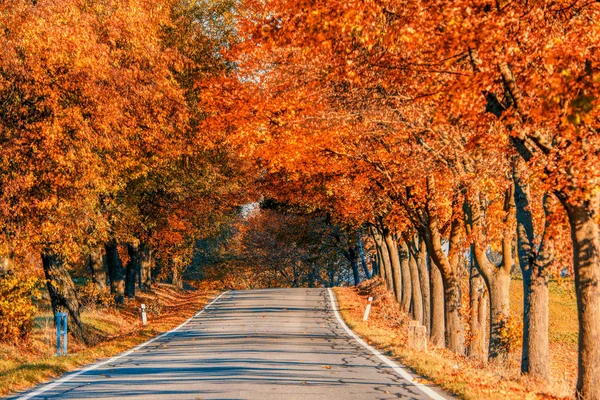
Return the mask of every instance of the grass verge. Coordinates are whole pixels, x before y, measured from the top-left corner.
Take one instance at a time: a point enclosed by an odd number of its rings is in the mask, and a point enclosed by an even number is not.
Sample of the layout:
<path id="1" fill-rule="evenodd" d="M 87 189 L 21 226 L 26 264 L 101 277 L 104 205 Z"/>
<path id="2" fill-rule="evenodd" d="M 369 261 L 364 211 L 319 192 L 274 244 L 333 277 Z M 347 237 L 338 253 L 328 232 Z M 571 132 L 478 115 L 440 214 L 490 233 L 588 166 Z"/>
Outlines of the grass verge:
<path id="1" fill-rule="evenodd" d="M 433 383 L 463 399 L 559 399 L 570 398 L 573 383 L 572 376 L 572 361 L 569 357 L 568 365 L 558 369 L 560 377 L 564 369 L 570 372 L 561 380 L 545 383 L 523 376 L 519 372 L 516 354 L 511 354 L 511 360 L 503 364 L 490 364 L 456 355 L 445 349 L 431 348 L 425 353 L 413 351 L 406 346 L 409 316 L 401 310 L 398 304 L 384 287 L 379 279 L 365 282 L 356 288 L 334 288 L 339 305 L 342 317 L 351 329 L 361 336 L 364 340 L 387 355 L 395 358 L 424 378 L 424 383 Z M 572 350 L 572 322 L 570 316 L 560 329 L 551 334 L 551 353 L 559 352 L 562 347 Z M 551 289 L 551 313 L 563 307 L 567 310 L 571 307 L 569 293 L 563 293 L 564 297 L 557 296 Z M 369 321 L 363 323 L 362 319 L 369 295 L 374 297 Z M 512 294 L 514 303 L 518 299 L 519 282 L 515 280 Z M 519 311 L 519 306 L 513 308 L 514 317 L 519 319 L 522 308 L 522 303 Z M 553 369 L 556 362 L 564 355 L 553 356 Z M 551 315 L 551 321 L 558 321 L 557 315 Z M 575 313 L 575 330 L 577 325 Z M 553 376 L 557 375 L 554 369 Z"/>
<path id="2" fill-rule="evenodd" d="M 98 342 L 92 346 L 86 346 L 69 336 L 69 355 L 59 357 L 55 355 L 55 332 L 50 312 L 45 312 L 36 317 L 36 325 L 34 331 L 27 341 L 15 344 L 0 344 L 0 395 L 5 395 L 30 388 L 40 383 L 101 359 L 116 355 L 180 324 L 200 309 L 220 291 L 208 288 L 202 288 L 192 291 L 180 291 L 169 285 L 159 284 L 150 292 L 144 292 L 128 302 L 123 309 L 109 309 L 87 310 L 83 312 L 82 318 L 86 326 L 92 330 Z M 142 327 L 138 311 L 141 303 L 152 305 L 148 315 L 148 325 Z"/>

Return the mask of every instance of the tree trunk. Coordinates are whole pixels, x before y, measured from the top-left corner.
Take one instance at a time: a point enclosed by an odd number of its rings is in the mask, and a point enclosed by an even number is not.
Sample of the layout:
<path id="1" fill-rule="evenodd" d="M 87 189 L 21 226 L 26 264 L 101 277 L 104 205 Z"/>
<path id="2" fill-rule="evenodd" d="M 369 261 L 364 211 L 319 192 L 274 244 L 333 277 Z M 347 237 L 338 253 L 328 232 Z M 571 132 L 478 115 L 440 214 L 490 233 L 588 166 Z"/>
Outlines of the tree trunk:
<path id="1" fill-rule="evenodd" d="M 183 288 L 183 281 L 182 272 L 179 267 L 175 266 L 174 266 L 172 270 L 172 277 L 171 282 L 175 287 L 180 289 Z M 296 279 L 295 275 L 294 277 L 294 281 L 291 283 L 295 286 L 292 287 L 297 287 L 297 283 L 295 283 Z"/>
<path id="2" fill-rule="evenodd" d="M 401 283 L 402 287 L 401 294 L 401 307 L 404 311 L 408 312 L 410 311 L 412 296 L 411 273 L 410 267 L 409 252 L 408 247 L 405 241 L 401 238 L 395 243 L 399 243 L 398 250 L 401 269 Z"/>
<path id="3" fill-rule="evenodd" d="M 426 229 L 422 230 L 429 254 L 441 273 L 444 287 L 444 301 L 446 337 L 446 346 L 452 351 L 458 354 L 464 354 L 464 331 L 461 320 L 462 301 L 460 283 L 458 275 L 458 247 L 460 239 L 460 224 L 457 217 L 458 200 L 456 192 L 452 202 L 451 227 L 449 241 L 449 251 L 447 257 L 442 247 L 442 240 L 438 225 L 435 182 L 433 176 L 429 175 L 427 179 L 427 218 Z"/>
<path id="4" fill-rule="evenodd" d="M 485 232 L 484 223 L 485 214 L 482 209 L 479 193 L 467 198 L 464 203 L 465 215 L 465 224 L 468 234 L 473 237 L 472 250 L 476 260 L 475 264 L 485 281 L 489 296 L 490 307 L 489 349 L 488 356 L 490 360 L 505 360 L 508 355 L 510 343 L 506 334 L 507 325 L 510 315 L 510 274 L 513 263 L 513 241 L 516 223 L 514 192 L 514 186 L 512 183 L 505 193 L 504 218 L 504 224 L 502 242 L 502 263 L 498 267 L 490 261 L 486 252 L 489 246 Z"/>
<path id="5" fill-rule="evenodd" d="M 567 212 L 571 229 L 575 274 L 575 285 L 577 297 L 579 324 L 579 339 L 577 395 L 580 399 L 600 400 L 600 266 L 600 230 L 597 222 L 598 204 L 598 196 L 579 204 L 572 204 L 566 196 L 559 197 Z"/>
<path id="6" fill-rule="evenodd" d="M 360 257 L 361 262 L 365 275 L 366 279 L 371 279 L 371 274 L 369 270 L 364 251 L 362 239 L 362 233 L 360 229 L 358 229 L 357 232 L 357 244 L 358 250 Z"/>
<path id="7" fill-rule="evenodd" d="M 423 318 L 421 323 L 427 328 L 428 335 L 431 331 L 431 307 L 430 284 L 430 276 L 427 263 L 428 257 L 425 243 L 419 239 L 418 235 L 414 235 L 413 240 L 409 244 L 411 249 L 411 257 L 415 258 L 417 265 L 419 279 L 420 291 L 422 299 L 422 306 Z"/>
<path id="8" fill-rule="evenodd" d="M 92 279 L 93 282 L 100 291 L 104 291 L 106 288 L 106 280 L 107 282 L 105 259 L 104 254 L 103 247 L 96 247 L 91 250 L 89 257 L 89 263 Z"/>
<path id="9" fill-rule="evenodd" d="M 549 337 L 548 339 L 549 325 L 549 295 L 548 284 L 549 278 L 547 273 L 541 274 L 535 274 L 535 270 L 540 268 L 528 268 L 523 274 L 524 307 L 523 324 L 523 333 L 521 367 L 521 372 L 533 376 L 547 380 L 550 379 Z"/>
<path id="10" fill-rule="evenodd" d="M 417 321 L 421 324 L 424 324 L 423 319 L 423 300 L 421 291 L 420 280 L 416 257 L 409 251 L 409 261 L 411 282 L 412 296 L 412 313 L 413 319 Z M 408 245 L 407 248 L 408 251 Z"/>
<path id="11" fill-rule="evenodd" d="M 600 228 L 598 224 L 599 196 L 595 186 L 589 187 L 585 177 L 575 177 L 569 172 L 560 178 L 566 178 L 572 185 L 564 190 L 557 190 L 555 193 L 568 214 L 572 240 L 575 277 L 575 286 L 578 306 L 579 338 L 577 396 L 582 399 L 591 400 L 600 400 L 600 345 L 600 276 Z M 511 70 L 507 63 L 501 63 L 500 70 L 502 77 L 510 90 L 512 98 L 519 101 L 520 95 L 518 87 Z M 520 138 L 513 137 L 511 142 L 527 162 L 533 155 Z M 549 141 L 540 146 L 539 138 L 534 137 L 529 131 L 529 139 L 544 153 L 548 154 L 552 151 L 553 144 Z M 513 106 L 522 115 L 526 116 L 527 112 L 521 109 L 520 102 L 515 100 Z M 560 156 L 559 161 L 568 161 L 564 152 L 556 151 L 555 155 Z M 589 198 L 577 198 L 581 189 Z M 572 168 L 568 166 L 567 171 Z M 569 193 L 573 190 L 575 194 Z"/>
<path id="12" fill-rule="evenodd" d="M 42 263 L 47 283 L 47 287 L 51 302 L 53 312 L 55 316 L 59 312 L 66 310 L 70 317 L 68 321 L 69 330 L 74 336 L 86 343 L 83 326 L 80 316 L 80 308 L 74 283 L 70 276 L 61 259 L 56 255 L 49 251 L 42 253 Z"/>
<path id="13" fill-rule="evenodd" d="M 469 356 L 483 361 L 487 359 L 486 342 L 487 308 L 488 307 L 484 282 L 482 277 L 475 265 L 474 255 L 471 255 L 470 282 L 470 293 L 471 313 L 470 318 L 471 336 L 471 340 L 469 348 Z"/>
<path id="14" fill-rule="evenodd" d="M 151 248 L 146 244 L 143 241 L 140 245 L 140 259 L 139 266 L 140 270 L 139 275 L 139 288 L 143 290 L 148 290 L 151 288 L 152 280 L 152 269 L 154 265 L 154 260 Z"/>
<path id="15" fill-rule="evenodd" d="M 391 274 L 394 294 L 397 301 L 401 303 L 402 284 L 401 275 L 401 268 L 398 250 L 396 243 L 388 228 L 384 228 L 383 238 L 386 244 L 390 260 L 391 268 L 392 269 Z"/>
<path id="16" fill-rule="evenodd" d="M 518 258 L 523 278 L 524 303 L 521 372 L 539 378 L 546 380 L 550 379 L 549 341 L 548 337 L 549 325 L 549 301 L 548 284 L 549 279 L 548 268 L 553 259 L 552 242 L 547 233 L 550 221 L 546 218 L 545 225 L 541 234 L 536 235 L 534 231 L 533 218 L 531 212 L 531 196 L 529 186 L 524 175 L 525 171 L 525 164 L 521 161 L 516 166 L 513 174 L 515 187 L 515 199 L 517 220 Z M 534 237 L 540 238 L 539 251 L 535 251 Z M 544 195 L 544 209 L 548 214 L 548 195 Z"/>
<path id="17" fill-rule="evenodd" d="M 375 240 L 376 246 L 380 260 L 380 264 L 381 274 L 385 282 L 388 289 L 393 292 L 394 290 L 391 268 L 391 262 L 389 256 L 389 252 L 386 244 L 381 233 L 374 229 L 373 235 Z"/>
<path id="18" fill-rule="evenodd" d="M 106 263 L 110 281 L 110 288 L 114 298 L 115 304 L 120 305 L 124 304 L 125 280 L 125 272 L 118 251 L 118 245 L 116 240 L 112 240 L 105 245 Z"/>
<path id="19" fill-rule="evenodd" d="M 488 285 L 490 304 L 490 311 L 489 344 L 488 357 L 492 360 L 505 360 L 508 355 L 510 344 L 509 339 L 506 334 L 508 319 L 510 315 L 510 272 L 503 269 L 498 269 L 495 277 Z"/>
<path id="20" fill-rule="evenodd" d="M 360 279 L 357 254 L 355 248 L 351 245 L 348 250 L 348 256 L 351 266 L 353 275 L 354 285 L 354 286 L 358 286 L 360 283 Z"/>
<path id="21" fill-rule="evenodd" d="M 131 298 L 135 298 L 136 278 L 137 273 L 140 269 L 140 255 L 139 246 L 136 244 L 128 244 L 128 251 L 129 259 L 126 266 L 125 285 L 125 289 L 124 293 L 126 297 Z"/>
<path id="22" fill-rule="evenodd" d="M 329 268 L 327 273 L 329 281 L 329 287 L 331 288 L 335 286 L 335 269 L 331 268 Z"/>
<path id="23" fill-rule="evenodd" d="M 372 276 L 376 276 L 381 274 L 380 271 L 380 265 L 379 256 L 377 253 L 375 257 L 373 257 L 372 254 L 370 256 L 372 264 Z"/>
<path id="24" fill-rule="evenodd" d="M 433 345 L 437 347 L 445 347 L 445 327 L 444 290 L 442 276 L 438 267 L 428 258 L 429 269 L 430 273 L 431 291 L 431 315 L 430 319 L 431 323 L 430 336 L 430 340 Z"/>

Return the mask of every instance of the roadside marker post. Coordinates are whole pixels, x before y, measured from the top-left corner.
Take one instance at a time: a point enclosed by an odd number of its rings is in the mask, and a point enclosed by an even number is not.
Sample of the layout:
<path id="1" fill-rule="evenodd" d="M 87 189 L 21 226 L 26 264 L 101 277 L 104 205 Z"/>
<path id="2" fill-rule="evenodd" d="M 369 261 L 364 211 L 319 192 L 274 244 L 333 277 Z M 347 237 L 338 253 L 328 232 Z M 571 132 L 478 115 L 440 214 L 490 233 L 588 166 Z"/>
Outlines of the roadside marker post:
<path id="1" fill-rule="evenodd" d="M 62 355 L 67 355 L 67 349 L 68 345 L 67 340 L 68 327 L 67 318 L 67 313 L 56 313 L 55 319 L 56 331 L 56 344 L 57 356 L 61 356 L 61 347 L 62 349 Z M 60 345 L 62 341 L 62 346 Z"/>
<path id="2" fill-rule="evenodd" d="M 373 297 L 369 297 L 368 299 L 368 303 L 364 314 L 363 321 L 367 321 L 369 316 L 373 299 Z"/>
<path id="3" fill-rule="evenodd" d="M 144 325 L 144 327 L 147 323 L 146 308 L 145 304 L 141 304 L 141 309 L 142 325 Z"/>

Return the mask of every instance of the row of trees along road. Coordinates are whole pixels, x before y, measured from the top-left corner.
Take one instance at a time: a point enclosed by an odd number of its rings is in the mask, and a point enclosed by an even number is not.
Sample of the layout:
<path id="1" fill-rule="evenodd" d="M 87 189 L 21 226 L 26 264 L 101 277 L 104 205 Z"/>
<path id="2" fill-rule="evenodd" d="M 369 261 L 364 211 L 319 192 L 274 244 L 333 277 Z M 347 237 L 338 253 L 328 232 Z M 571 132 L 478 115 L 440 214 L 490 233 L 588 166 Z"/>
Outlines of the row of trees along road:
<path id="1" fill-rule="evenodd" d="M 599 179 L 600 3 L 579 1 L 398 1 L 178 0 L 150 1 L 18 0 L 0 4 L 0 132 L 0 241 L 4 270 L 20 271 L 31 258 L 42 261 L 54 310 L 68 309 L 75 333 L 83 337 L 70 269 L 86 260 L 97 266 L 103 254 L 115 302 L 134 291 L 134 265 L 151 264 L 150 255 L 161 260 L 161 270 L 178 283 L 196 240 L 206 235 L 233 207 L 261 197 L 329 216 L 334 224 L 372 235 L 382 276 L 404 309 L 427 326 L 432 342 L 455 352 L 498 360 L 505 356 L 504 334 L 510 310 L 508 294 L 511 266 L 521 266 L 525 302 L 522 371 L 545 380 L 549 377 L 548 330 L 548 280 L 559 266 L 569 265 L 574 274 L 579 316 L 579 349 L 577 395 L 586 399 L 600 399 L 600 278 Z M 461 291 L 461 259 L 470 255 L 470 325 L 476 339 L 465 349 L 465 298 Z M 357 260 L 354 246 L 347 251 L 349 259 Z M 126 252 L 132 267 L 118 260 Z"/>
<path id="2" fill-rule="evenodd" d="M 373 249 L 369 241 L 363 242 L 366 237 L 359 231 L 333 224 L 330 216 L 318 209 L 310 210 L 275 202 L 271 200 L 264 200 L 247 208 L 228 225 L 224 226 L 220 236 L 201 241 L 198 245 L 194 263 L 187 271 L 188 276 L 220 282 L 221 286 L 236 289 L 247 289 L 271 287 L 329 287 L 359 284 L 362 279 L 368 279 L 372 277 L 371 267 L 373 260 L 368 254 Z"/>
<path id="3" fill-rule="evenodd" d="M 522 372 L 544 379 L 549 379 L 548 328 L 548 279 L 558 267 L 568 265 L 574 272 L 579 318 L 578 397 L 600 400 L 600 296 L 599 161 L 600 5 L 596 2 L 564 1 L 418 1 L 400 2 L 248 0 L 241 6 L 237 26 L 240 41 L 226 53 L 239 67 L 230 75 L 206 83 L 207 102 L 215 129 L 232 132 L 228 140 L 241 146 L 242 153 L 262 170 L 259 183 L 266 194 L 282 202 L 324 209 L 349 226 L 370 226 L 385 280 L 403 307 L 428 327 L 432 341 L 459 354 L 470 353 L 495 360 L 504 358 L 503 334 L 510 310 L 509 298 L 510 270 L 514 263 L 521 267 L 525 299 Z M 475 342 L 466 350 L 463 315 L 466 304 L 461 292 L 459 260 L 467 254 L 471 254 L 471 330 L 482 339 L 488 300 L 478 297 L 482 286 L 489 297 L 489 345 Z"/>
<path id="4" fill-rule="evenodd" d="M 135 288 L 149 284 L 149 270 L 158 259 L 161 273 L 181 285 L 181 272 L 190 259 L 195 241 L 211 232 L 225 214 L 246 201 L 244 163 L 221 145 L 217 133 L 203 130 L 197 83 L 232 67 L 216 51 L 231 39 L 231 4 L 227 2 L 112 0 L 97 2 L 64 0 L 18 1 L 3 2 L 0 6 L 0 179 L 0 243 L 3 274 L 29 274 L 28 265 L 38 265 L 41 259 L 53 310 L 68 310 L 71 332 L 85 341 L 86 333 L 80 318 L 80 307 L 71 273 L 75 274 L 86 263 L 100 289 L 108 282 L 116 304 L 135 294 Z"/>

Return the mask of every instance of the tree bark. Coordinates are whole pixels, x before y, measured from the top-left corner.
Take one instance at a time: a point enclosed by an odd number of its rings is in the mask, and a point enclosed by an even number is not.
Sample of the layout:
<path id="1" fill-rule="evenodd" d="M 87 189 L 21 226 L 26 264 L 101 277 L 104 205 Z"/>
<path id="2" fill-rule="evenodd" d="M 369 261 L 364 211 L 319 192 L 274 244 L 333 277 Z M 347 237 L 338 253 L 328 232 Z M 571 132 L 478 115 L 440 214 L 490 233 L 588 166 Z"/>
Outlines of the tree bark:
<path id="1" fill-rule="evenodd" d="M 430 284 L 430 276 L 428 266 L 428 257 L 425 243 L 415 234 L 411 243 L 409 243 L 411 250 L 411 257 L 415 258 L 417 265 L 422 302 L 423 318 L 422 323 L 427 329 L 428 335 L 431 331 L 431 307 Z"/>
<path id="2" fill-rule="evenodd" d="M 358 263 L 358 258 L 355 247 L 351 245 L 348 249 L 348 257 L 351 265 L 353 276 L 354 282 L 354 286 L 358 286 L 360 283 L 360 279 Z"/>
<path id="3" fill-rule="evenodd" d="M 89 262 L 90 270 L 93 282 L 100 291 L 104 291 L 106 288 L 106 283 L 107 279 L 106 272 L 106 266 L 103 247 L 98 247 L 91 249 L 88 262 Z"/>
<path id="4" fill-rule="evenodd" d="M 375 257 L 373 257 L 372 254 L 370 256 L 372 264 L 372 276 L 375 276 L 380 275 L 380 265 L 379 256 L 377 253 Z"/>
<path id="5" fill-rule="evenodd" d="M 525 170 L 524 162 L 519 162 L 516 166 L 513 174 L 515 187 L 515 198 L 517 221 L 518 257 L 523 279 L 524 304 L 521 372 L 539 378 L 549 380 L 550 374 L 549 341 L 548 337 L 549 325 L 549 301 L 548 284 L 549 278 L 548 267 L 553 259 L 551 240 L 546 233 L 549 226 L 548 218 L 546 218 L 545 225 L 541 234 L 536 235 L 534 231 L 533 219 L 531 211 L 531 198 L 530 189 L 524 176 Z M 538 251 L 535 250 L 534 237 L 541 238 Z M 546 204 L 549 200 L 548 195 L 544 195 L 545 210 L 547 214 Z"/>
<path id="6" fill-rule="evenodd" d="M 569 219 L 573 248 L 573 257 L 575 276 L 575 285 L 578 305 L 579 337 L 577 396 L 582 399 L 600 400 L 600 345 L 600 275 L 600 228 L 598 224 L 598 211 L 600 207 L 600 199 L 595 187 L 589 187 L 587 180 L 572 175 L 568 170 L 561 178 L 566 179 L 571 185 L 565 189 L 556 189 L 555 194 L 565 209 Z M 553 143 L 535 130 L 525 131 L 526 140 L 512 136 L 511 142 L 526 162 L 534 156 L 525 144 L 525 140 L 531 142 L 543 153 L 547 155 L 553 151 Z M 521 116 L 522 120 L 527 121 L 527 110 L 523 110 L 520 101 L 521 95 L 510 66 L 503 61 L 500 65 L 500 72 L 513 100 L 513 106 Z M 557 151 L 554 155 L 558 155 L 560 162 L 569 156 L 562 151 Z M 582 199 L 577 197 L 580 190 L 587 191 L 588 198 Z"/>
<path id="7" fill-rule="evenodd" d="M 375 240 L 376 246 L 380 259 L 381 266 L 380 267 L 382 276 L 385 282 L 388 289 L 389 290 L 395 293 L 394 290 L 393 279 L 392 281 L 391 262 L 389 256 L 389 252 L 386 244 L 383 238 L 382 234 L 378 229 L 374 228 L 373 231 L 373 235 Z"/>
<path id="8" fill-rule="evenodd" d="M 51 302 L 53 313 L 55 317 L 57 313 L 66 310 L 70 317 L 68 321 L 69 330 L 76 337 L 86 343 L 83 326 L 80 315 L 80 307 L 74 283 L 72 279 L 59 256 L 55 255 L 51 251 L 47 251 L 42 254 L 42 263 L 47 283 L 47 287 Z"/>
<path id="9" fill-rule="evenodd" d="M 372 276 L 369 270 L 365 255 L 364 250 L 362 239 L 362 234 L 361 229 L 357 229 L 357 246 L 361 261 L 362 266 L 365 274 L 366 279 L 371 279 Z"/>
<path id="10" fill-rule="evenodd" d="M 446 337 L 446 346 L 452 351 L 458 354 L 464 354 L 464 331 L 461 320 L 462 301 L 460 283 L 458 273 L 458 253 L 457 248 L 460 241 L 460 224 L 456 215 L 458 206 L 456 193 L 452 203 L 451 227 L 449 241 L 450 245 L 448 256 L 443 252 L 441 236 L 438 226 L 438 219 L 436 203 L 436 191 L 434 178 L 430 175 L 427 179 L 427 196 L 426 211 L 427 217 L 425 227 L 421 227 L 423 236 L 425 240 L 429 254 L 441 273 L 444 289 L 444 301 Z"/>
<path id="11" fill-rule="evenodd" d="M 152 252 L 151 247 L 142 241 L 140 244 L 139 281 L 139 288 L 143 290 L 150 290 L 152 283 L 152 269 L 154 265 L 154 260 Z"/>
<path id="12" fill-rule="evenodd" d="M 396 300 L 401 304 L 402 285 L 401 275 L 401 268 L 398 250 L 395 239 L 389 230 L 390 229 L 384 228 L 383 235 L 390 261 L 392 272 L 391 270 L 391 275 L 393 286 L 393 290 Z"/>
<path id="13" fill-rule="evenodd" d="M 172 272 L 172 276 L 171 283 L 176 287 L 180 289 L 183 288 L 183 280 L 182 274 L 179 268 L 177 267 L 173 267 Z M 295 283 L 295 277 L 292 283 L 292 287 L 297 287 L 297 283 Z"/>
<path id="14" fill-rule="evenodd" d="M 471 256 L 470 281 L 470 293 L 471 313 L 470 317 L 471 337 L 469 348 L 469 356 L 481 360 L 487 360 L 486 341 L 487 307 L 488 309 L 487 299 L 484 281 L 481 275 L 475 265 L 476 261 L 473 254 Z"/>
<path id="15" fill-rule="evenodd" d="M 118 251 L 118 243 L 114 239 L 105 244 L 106 263 L 110 281 L 110 288 L 114 298 L 115 304 L 120 305 L 124 304 L 125 280 L 125 272 Z"/>
<path id="16" fill-rule="evenodd" d="M 131 298 L 135 298 L 136 279 L 137 273 L 140 269 L 140 255 L 139 246 L 136 244 L 127 244 L 129 259 L 126 266 L 125 281 L 125 288 L 124 293 L 126 297 Z"/>
<path id="17" fill-rule="evenodd" d="M 430 340 L 433 345 L 437 347 L 445 347 L 445 306 L 443 281 L 441 273 L 438 267 L 428 258 L 431 287 L 430 291 L 431 295 L 431 315 L 430 319 L 431 323 L 430 336 Z"/>
<path id="18" fill-rule="evenodd" d="M 600 230 L 597 222 L 598 204 L 598 196 L 596 195 L 590 200 L 576 203 L 561 193 L 560 200 L 567 212 L 571 229 L 575 274 L 575 285 L 577 297 L 579 323 L 578 366 L 577 396 L 582 399 L 600 400 L 600 328 Z"/>
<path id="19" fill-rule="evenodd" d="M 395 242 L 399 243 L 398 250 L 399 258 L 401 269 L 400 273 L 402 287 L 401 294 L 401 299 L 400 303 L 403 310 L 408 313 L 410 311 L 412 296 L 411 271 L 408 246 L 405 241 L 401 238 Z"/>
<path id="20" fill-rule="evenodd" d="M 507 326 L 510 315 L 510 287 L 511 279 L 510 274 L 513 263 L 513 241 L 516 223 L 514 192 L 514 185 L 511 184 L 505 194 L 505 210 L 502 244 L 502 262 L 498 267 L 490 261 L 486 252 L 489 246 L 484 229 L 484 214 L 481 209 L 481 204 L 478 192 L 466 199 L 464 204 L 465 212 L 465 224 L 467 231 L 473 238 L 472 249 L 476 260 L 475 264 L 484 279 L 489 294 L 490 308 L 489 347 L 488 356 L 490 360 L 505 360 L 508 354 L 510 344 L 506 333 Z"/>
<path id="21" fill-rule="evenodd" d="M 420 282 L 421 280 L 419 274 L 418 265 L 418 261 L 414 253 L 409 251 L 409 261 L 411 282 L 412 296 L 412 313 L 413 319 L 424 325 L 423 305 L 423 301 Z M 407 242 L 407 251 L 410 246 Z"/>

